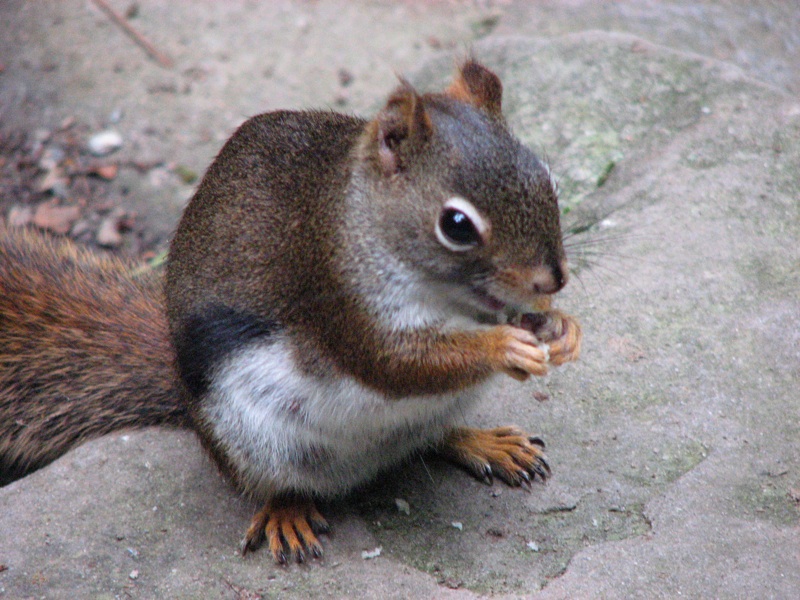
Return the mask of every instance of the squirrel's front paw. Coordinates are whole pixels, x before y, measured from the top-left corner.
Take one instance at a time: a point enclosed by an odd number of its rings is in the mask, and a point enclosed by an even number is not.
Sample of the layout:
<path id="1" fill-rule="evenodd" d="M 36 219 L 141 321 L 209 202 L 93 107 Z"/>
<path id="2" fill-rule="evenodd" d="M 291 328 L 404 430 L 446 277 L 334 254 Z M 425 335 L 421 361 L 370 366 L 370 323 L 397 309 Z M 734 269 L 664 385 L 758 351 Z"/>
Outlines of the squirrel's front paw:
<path id="1" fill-rule="evenodd" d="M 528 330 L 508 325 L 502 325 L 495 329 L 500 338 L 500 370 L 519 380 L 525 380 L 530 375 L 542 376 L 548 373 L 548 352 L 537 345 L 541 341 Z"/>
<path id="2" fill-rule="evenodd" d="M 315 558 L 321 557 L 323 552 L 322 547 L 316 536 L 317 533 L 326 533 L 329 529 L 327 522 L 317 509 L 312 500 L 290 496 L 270 499 L 253 518 L 242 542 L 242 555 L 255 550 L 266 540 L 275 561 L 283 565 L 290 561 L 304 562 L 307 551 Z"/>
<path id="3" fill-rule="evenodd" d="M 550 474 L 550 468 L 544 456 L 544 443 L 540 438 L 530 437 L 516 427 L 501 427 L 487 430 L 471 428 L 456 428 L 449 431 L 440 449 L 440 453 L 447 459 L 464 468 L 479 479 L 491 485 L 495 475 L 510 486 L 530 485 L 537 475 L 543 482 Z"/>
<path id="4" fill-rule="evenodd" d="M 533 333 L 537 339 L 549 345 L 549 362 L 554 365 L 558 365 L 575 360 L 579 357 L 582 339 L 582 330 L 577 320 L 571 316 L 556 310 L 549 310 L 544 312 L 523 314 L 519 326 Z"/>

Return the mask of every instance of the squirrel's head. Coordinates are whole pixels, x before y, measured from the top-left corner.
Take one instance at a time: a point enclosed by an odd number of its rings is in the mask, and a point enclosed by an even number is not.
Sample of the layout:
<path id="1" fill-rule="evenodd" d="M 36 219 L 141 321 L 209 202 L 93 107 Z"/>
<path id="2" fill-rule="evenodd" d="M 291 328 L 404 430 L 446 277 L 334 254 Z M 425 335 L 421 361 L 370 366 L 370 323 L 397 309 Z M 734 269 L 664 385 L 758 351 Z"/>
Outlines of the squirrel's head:
<path id="1" fill-rule="evenodd" d="M 559 291 L 567 281 L 567 266 L 562 243 L 557 196 L 548 168 L 509 131 L 502 114 L 502 84 L 495 74 L 472 60 L 461 66 L 452 85 L 441 94 L 419 94 L 404 81 L 365 130 L 359 149 L 362 176 L 358 185 L 368 187 L 360 198 L 369 198 L 368 205 L 359 207 L 379 220 L 380 243 L 409 267 L 440 286 L 455 301 L 480 312 L 523 311 L 534 308 L 542 297 Z"/>

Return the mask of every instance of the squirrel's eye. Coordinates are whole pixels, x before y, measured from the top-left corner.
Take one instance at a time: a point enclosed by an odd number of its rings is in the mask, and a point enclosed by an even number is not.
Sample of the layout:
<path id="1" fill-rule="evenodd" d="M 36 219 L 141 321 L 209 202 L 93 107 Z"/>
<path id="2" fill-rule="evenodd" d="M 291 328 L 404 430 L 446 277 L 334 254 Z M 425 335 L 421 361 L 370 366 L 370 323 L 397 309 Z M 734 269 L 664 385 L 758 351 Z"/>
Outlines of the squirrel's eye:
<path id="1" fill-rule="evenodd" d="M 475 227 L 467 215 L 455 209 L 450 208 L 443 211 L 440 217 L 440 228 L 443 234 L 452 242 L 459 245 L 475 245 L 481 240 Z"/>
<path id="2" fill-rule="evenodd" d="M 454 197 L 445 203 L 440 213 L 436 228 L 436 234 L 439 241 L 450 250 L 459 252 L 469 250 L 483 243 L 487 227 L 485 222 L 473 205 L 462 198 Z"/>

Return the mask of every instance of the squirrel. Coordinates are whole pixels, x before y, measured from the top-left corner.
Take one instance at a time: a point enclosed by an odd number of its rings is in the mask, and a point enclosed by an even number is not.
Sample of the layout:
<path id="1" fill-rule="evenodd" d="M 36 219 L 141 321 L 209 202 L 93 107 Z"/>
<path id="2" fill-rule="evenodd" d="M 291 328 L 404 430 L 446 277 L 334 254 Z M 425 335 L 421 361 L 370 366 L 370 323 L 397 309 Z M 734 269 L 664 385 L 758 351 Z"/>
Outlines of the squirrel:
<path id="1" fill-rule="evenodd" d="M 567 283 L 568 268 L 563 247 L 556 188 L 546 165 L 511 133 L 502 114 L 502 83 L 494 73 L 471 58 L 463 63 L 444 92 L 420 94 L 404 79 L 372 121 L 325 111 L 275 111 L 248 119 L 226 142 L 187 205 L 170 246 L 165 273 L 138 273 L 128 263 L 32 233 L 7 231 L 0 242 L 0 477 L 5 483 L 45 465 L 83 441 L 121 428 L 159 424 L 190 428 L 237 489 L 263 503 L 243 537 L 243 555 L 265 543 L 279 564 L 323 555 L 318 535 L 329 527 L 314 502 L 346 492 L 419 452 L 433 450 L 490 484 L 495 476 L 515 487 L 550 475 L 542 441 L 514 427 L 480 430 L 459 425 L 465 410 L 482 397 L 495 373 L 522 380 L 579 357 L 582 330 L 575 319 L 551 307 L 551 297 Z"/>

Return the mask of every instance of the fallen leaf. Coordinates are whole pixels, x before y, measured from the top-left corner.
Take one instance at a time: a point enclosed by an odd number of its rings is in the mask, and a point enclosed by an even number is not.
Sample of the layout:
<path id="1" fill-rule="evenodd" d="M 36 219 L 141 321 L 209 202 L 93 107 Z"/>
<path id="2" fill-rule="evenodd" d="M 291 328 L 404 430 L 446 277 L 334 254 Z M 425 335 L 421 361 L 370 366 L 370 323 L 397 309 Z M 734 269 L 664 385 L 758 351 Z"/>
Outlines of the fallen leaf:
<path id="1" fill-rule="evenodd" d="M 81 215 L 81 211 L 80 207 L 74 205 L 70 206 L 59 206 L 50 202 L 46 202 L 41 204 L 37 207 L 33 216 L 33 224 L 37 227 L 59 234 L 63 235 L 69 232 L 73 224 Z"/>
<path id="2" fill-rule="evenodd" d="M 119 167 L 115 162 L 111 164 L 101 164 L 93 165 L 91 169 L 91 173 L 96 175 L 104 179 L 108 180 L 112 180 L 116 178 L 118 173 Z"/>

